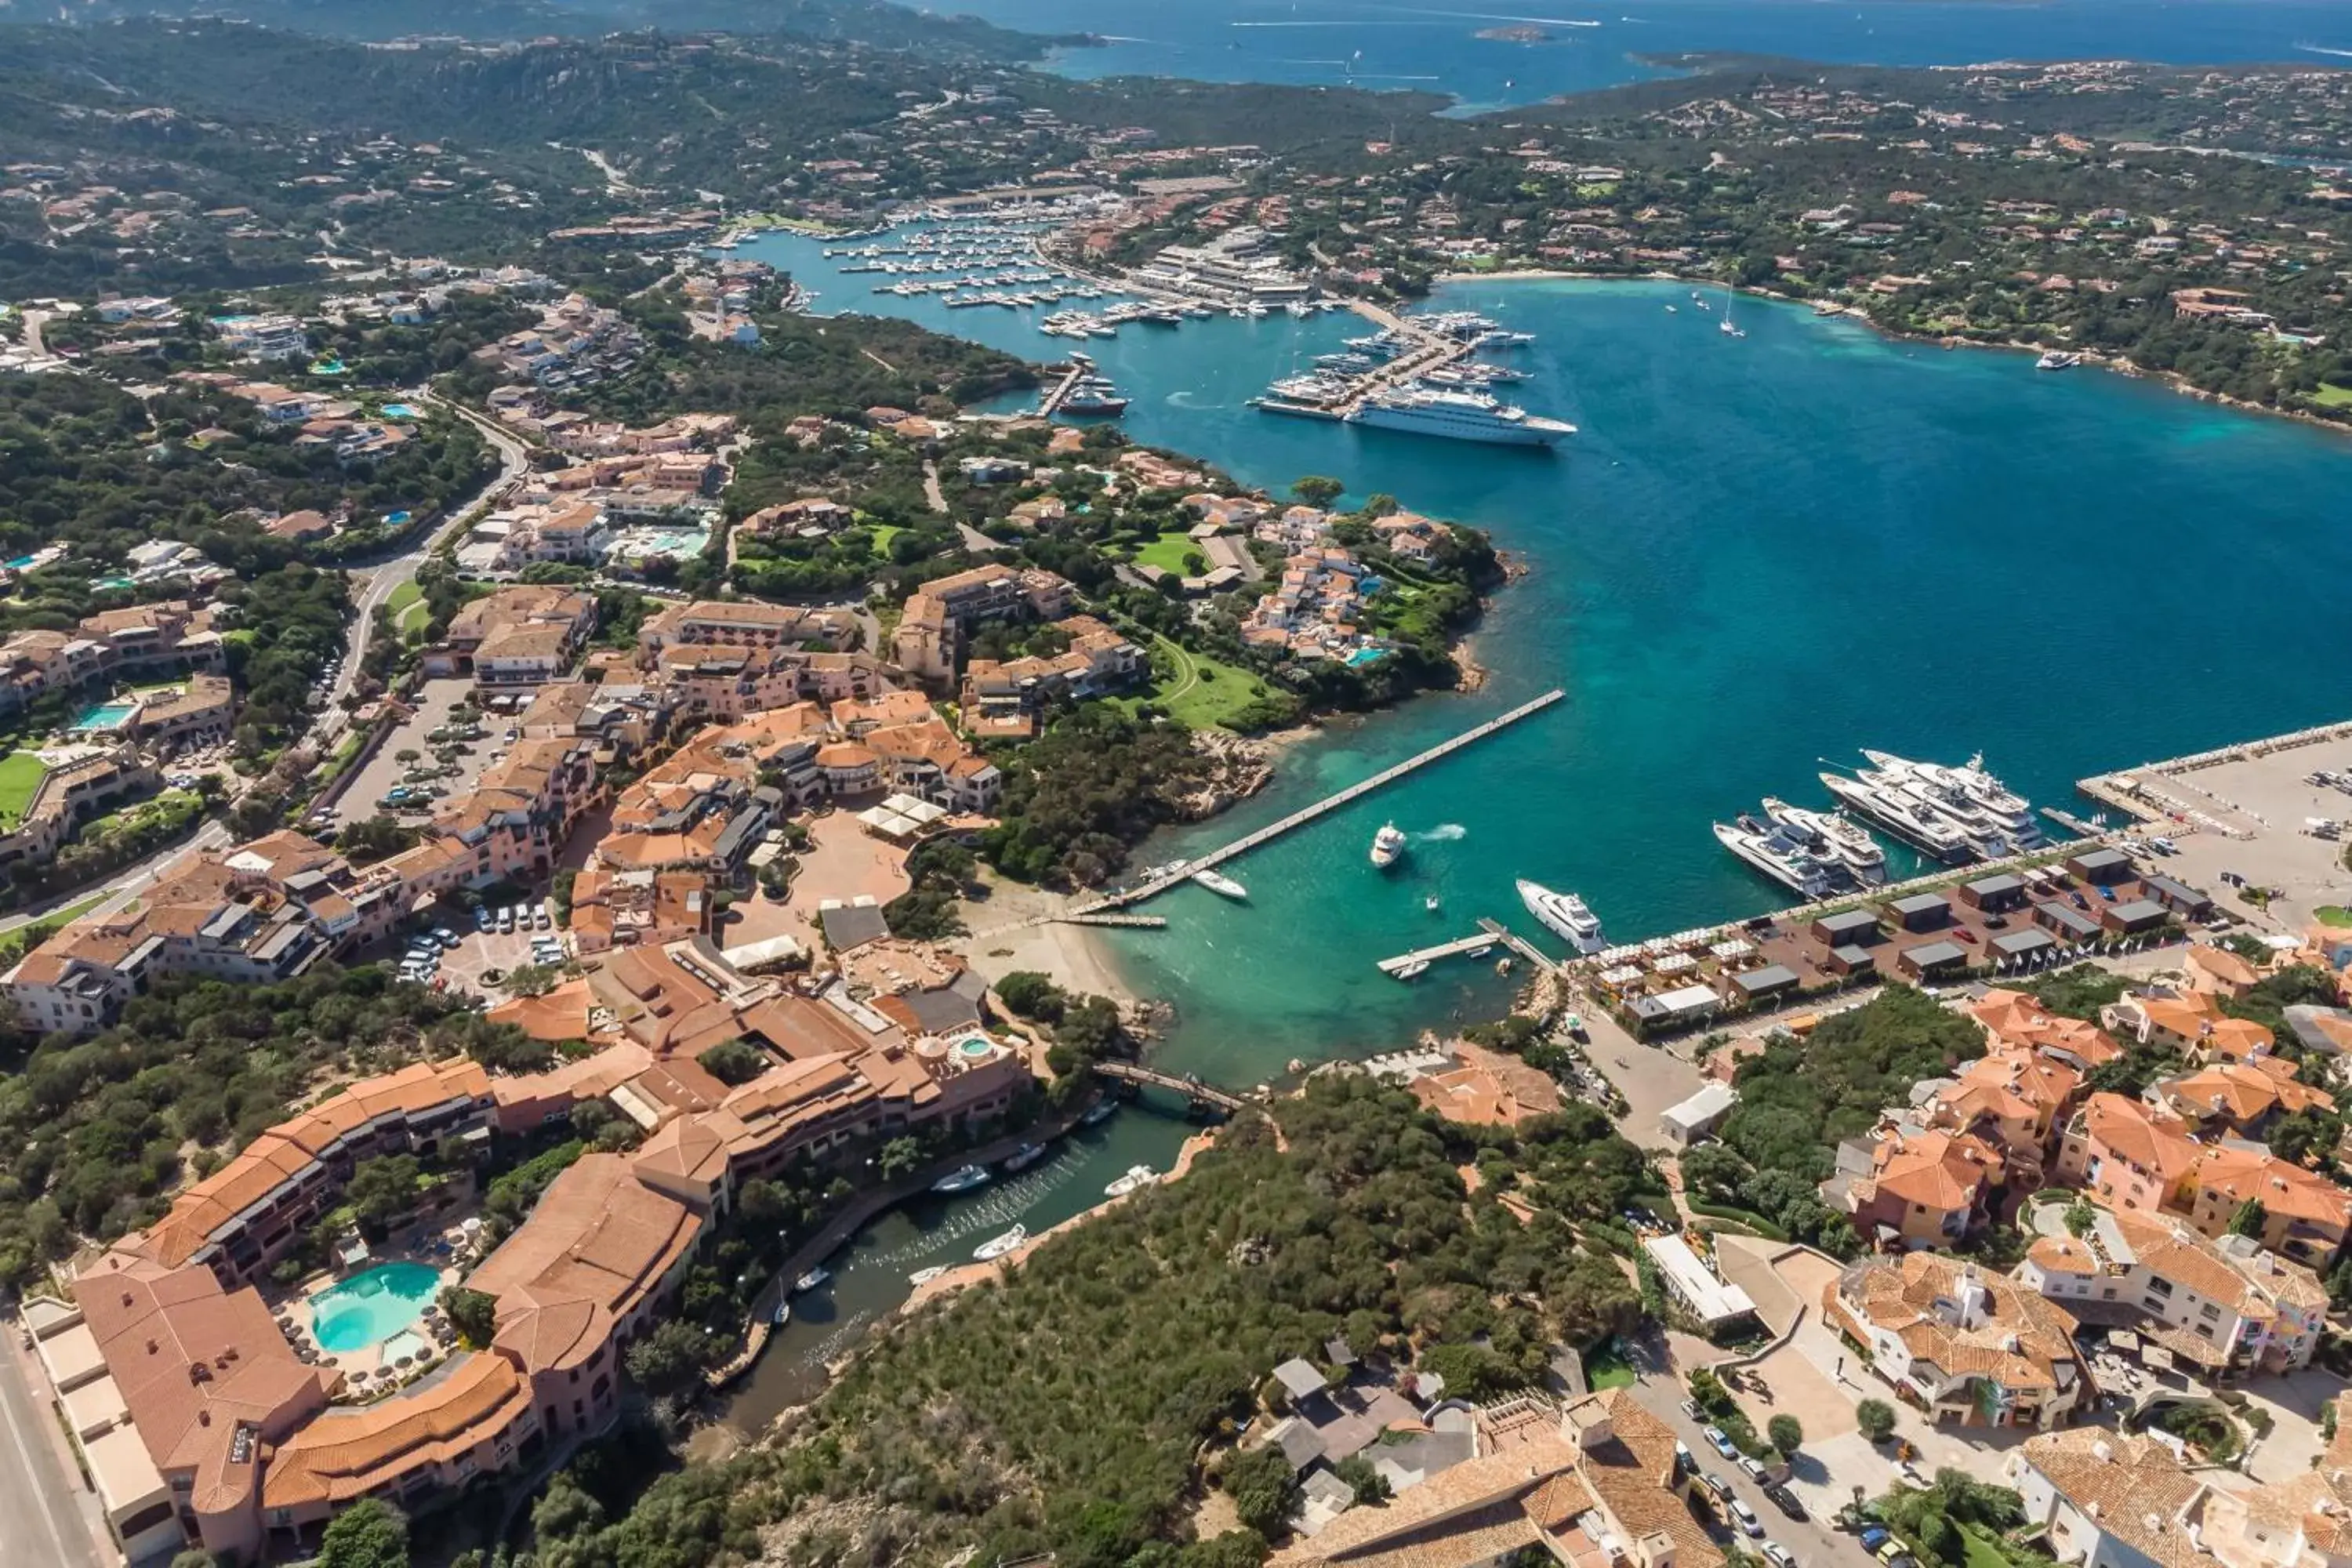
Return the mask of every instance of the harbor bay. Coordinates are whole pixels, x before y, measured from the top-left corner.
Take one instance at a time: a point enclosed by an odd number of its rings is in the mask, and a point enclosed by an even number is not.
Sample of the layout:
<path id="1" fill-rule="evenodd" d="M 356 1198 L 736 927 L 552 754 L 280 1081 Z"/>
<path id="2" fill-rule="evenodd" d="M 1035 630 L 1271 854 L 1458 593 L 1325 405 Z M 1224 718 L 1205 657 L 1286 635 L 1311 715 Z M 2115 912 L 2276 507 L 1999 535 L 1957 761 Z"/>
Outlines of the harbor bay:
<path id="1" fill-rule="evenodd" d="M 1486 529 L 1526 573 L 1496 596 L 1469 650 L 1487 676 L 1480 690 L 1337 722 L 1288 754 L 1268 791 L 1214 821 L 1161 835 L 1137 860 L 1158 863 L 1226 843 L 1556 685 L 1570 694 L 1557 709 L 1225 867 L 1250 889 L 1245 906 L 1186 888 L 1153 903 L 1166 930 L 1099 932 L 1139 994 L 1182 999 L 1160 1062 L 1243 1086 L 1306 1062 L 1393 1048 L 1416 1030 L 1490 1012 L 1507 986 L 1482 965 L 1442 964 L 1411 985 L 1381 975 L 1376 960 L 1452 938 L 1486 914 L 1530 929 L 1512 886 L 1518 877 L 1582 894 L 1620 940 L 1776 909 L 1787 898 L 1717 845 L 1709 828 L 1771 795 L 1826 807 L 1817 774 L 1871 748 L 1957 763 L 1978 751 L 2009 784 L 2039 803 L 2072 806 L 2074 778 L 2337 716 L 2351 632 L 2327 584 L 2352 559 L 2335 499 L 2352 477 L 2352 449 L 2331 433 L 2182 398 L 2158 384 L 2089 371 L 2036 372 L 2031 355 L 1907 343 L 1792 306 L 1741 300 L 1741 339 L 1721 334 L 1682 284 L 1554 280 L 1450 285 L 1423 309 L 1474 309 L 1533 337 L 1513 399 L 1580 426 L 1557 452 L 1518 451 L 1265 415 L 1246 400 L 1365 329 L 1354 316 L 1191 321 L 1173 331 L 1132 325 L 1086 348 L 1132 400 L 1124 427 L 1277 491 L 1309 472 Z M 877 294 L 875 275 L 841 276 L 814 242 L 772 235 L 744 246 L 820 291 L 816 308 L 899 314 L 1043 361 L 1065 353 L 1026 310 L 942 309 L 935 300 Z M 1411 837 L 1398 867 L 1375 871 L 1364 851 L 1390 819 Z"/>

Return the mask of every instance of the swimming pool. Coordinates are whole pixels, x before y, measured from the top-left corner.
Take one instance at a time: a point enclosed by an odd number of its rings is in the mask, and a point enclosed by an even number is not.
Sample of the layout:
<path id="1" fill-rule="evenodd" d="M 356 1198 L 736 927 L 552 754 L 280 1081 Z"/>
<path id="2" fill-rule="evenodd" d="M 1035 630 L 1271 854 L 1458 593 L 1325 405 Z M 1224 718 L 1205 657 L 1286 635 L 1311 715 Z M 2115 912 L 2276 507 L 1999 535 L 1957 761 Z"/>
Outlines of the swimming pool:
<path id="1" fill-rule="evenodd" d="M 413 406 L 401 403 L 387 403 L 383 405 L 382 412 L 385 417 L 399 420 L 411 420 L 417 417 L 416 411 Z"/>
<path id="2" fill-rule="evenodd" d="M 139 709 L 139 702 L 127 700 L 116 700 L 95 705 L 84 711 L 74 722 L 71 729 L 82 732 L 110 731 L 121 728 Z"/>
<path id="3" fill-rule="evenodd" d="M 970 1059 L 983 1058 L 992 1053 L 996 1048 L 992 1041 L 982 1036 L 971 1036 L 960 1040 L 953 1048 L 960 1055 Z"/>
<path id="4" fill-rule="evenodd" d="M 391 1340 L 416 1321 L 439 1289 L 439 1270 L 423 1264 L 397 1262 L 381 1265 L 321 1291 L 310 1298 L 313 1334 L 321 1348 L 330 1352 L 354 1352 Z"/>

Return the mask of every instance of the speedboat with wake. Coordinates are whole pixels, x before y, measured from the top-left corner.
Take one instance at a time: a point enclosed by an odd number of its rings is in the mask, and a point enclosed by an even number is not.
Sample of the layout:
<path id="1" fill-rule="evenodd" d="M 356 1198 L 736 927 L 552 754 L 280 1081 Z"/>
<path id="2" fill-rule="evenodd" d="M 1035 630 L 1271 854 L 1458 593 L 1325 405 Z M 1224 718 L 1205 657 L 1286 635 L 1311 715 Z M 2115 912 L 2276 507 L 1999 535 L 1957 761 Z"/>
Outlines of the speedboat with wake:
<path id="1" fill-rule="evenodd" d="M 1372 841 L 1370 852 L 1370 862 L 1376 868 L 1386 869 L 1395 865 L 1404 853 L 1407 843 L 1406 836 L 1391 822 L 1379 829 Z"/>
<path id="2" fill-rule="evenodd" d="M 1580 898 L 1572 893 L 1559 893 L 1522 878 L 1515 883 L 1525 907 L 1544 925 L 1580 953 L 1590 954 L 1601 952 L 1607 945 L 1600 921 Z"/>

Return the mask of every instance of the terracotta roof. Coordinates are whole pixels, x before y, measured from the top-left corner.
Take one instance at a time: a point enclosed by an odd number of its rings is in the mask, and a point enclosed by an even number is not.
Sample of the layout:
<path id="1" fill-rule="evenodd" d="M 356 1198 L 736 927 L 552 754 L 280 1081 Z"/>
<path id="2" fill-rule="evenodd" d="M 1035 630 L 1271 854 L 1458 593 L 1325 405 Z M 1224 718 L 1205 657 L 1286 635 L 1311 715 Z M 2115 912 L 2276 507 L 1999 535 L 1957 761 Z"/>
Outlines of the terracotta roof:
<path id="1" fill-rule="evenodd" d="M 505 1357 L 493 1352 L 466 1355 L 442 1375 L 424 1386 L 357 1412 L 325 1414 L 303 1426 L 271 1454 L 260 1500 L 266 1508 L 350 1500 L 422 1465 L 451 1462 L 530 1412 L 530 1384 Z"/>
<path id="2" fill-rule="evenodd" d="M 2063 1390 L 2084 1382 L 2071 1314 L 2016 1281 L 1938 1255 L 1913 1251 L 1895 1260 L 1871 1258 L 1850 1265 L 1823 1292 L 1822 1306 L 1832 1321 L 1849 1321 L 1866 1343 L 1870 1326 L 1899 1338 L 1915 1358 L 1933 1364 L 1948 1376 L 1981 1377 L 2008 1389 Z M 1972 1321 L 1963 1322 L 1953 1306 L 1970 1288 L 1979 1293 L 1979 1307 Z"/>
<path id="3" fill-rule="evenodd" d="M 2022 1455 L 2076 1510 L 2094 1516 L 2097 1528 L 2163 1568 L 2194 1568 L 2202 1556 L 2185 1527 L 2191 1510 L 2204 1493 L 2203 1486 L 2157 1440 L 2092 1427 L 2035 1435 L 2025 1442 Z"/>

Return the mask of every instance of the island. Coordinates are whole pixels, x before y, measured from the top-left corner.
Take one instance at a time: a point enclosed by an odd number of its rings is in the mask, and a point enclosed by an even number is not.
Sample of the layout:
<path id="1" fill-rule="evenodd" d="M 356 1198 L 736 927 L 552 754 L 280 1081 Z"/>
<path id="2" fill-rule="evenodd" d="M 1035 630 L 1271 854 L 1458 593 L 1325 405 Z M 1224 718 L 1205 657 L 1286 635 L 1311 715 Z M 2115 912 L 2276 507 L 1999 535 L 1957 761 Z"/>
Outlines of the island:
<path id="1" fill-rule="evenodd" d="M 1532 44 L 1549 41 L 1552 36 L 1545 27 L 1528 25 L 1514 25 L 1481 29 L 1474 34 L 1475 37 L 1484 40 Z"/>

